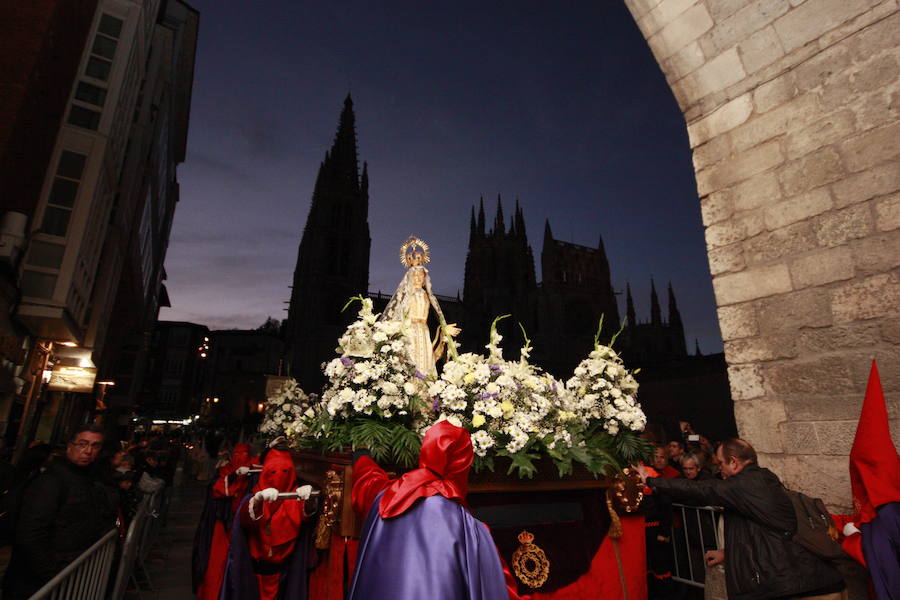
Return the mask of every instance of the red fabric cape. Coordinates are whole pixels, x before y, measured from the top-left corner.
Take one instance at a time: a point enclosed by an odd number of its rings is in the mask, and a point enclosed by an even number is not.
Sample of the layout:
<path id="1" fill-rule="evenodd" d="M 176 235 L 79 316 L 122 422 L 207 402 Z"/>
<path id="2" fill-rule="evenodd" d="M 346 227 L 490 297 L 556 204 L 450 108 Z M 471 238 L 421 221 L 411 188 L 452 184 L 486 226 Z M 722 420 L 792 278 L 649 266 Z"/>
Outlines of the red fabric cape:
<path id="1" fill-rule="evenodd" d="M 399 516 L 409 509 L 417 499 L 436 495 L 440 495 L 464 504 L 468 488 L 468 473 L 474 457 L 470 436 L 467 430 L 453 425 L 447 421 L 439 421 L 427 431 L 423 441 L 419 459 L 419 468 L 405 474 L 390 484 L 384 492 L 379 505 L 379 513 L 384 519 Z"/>

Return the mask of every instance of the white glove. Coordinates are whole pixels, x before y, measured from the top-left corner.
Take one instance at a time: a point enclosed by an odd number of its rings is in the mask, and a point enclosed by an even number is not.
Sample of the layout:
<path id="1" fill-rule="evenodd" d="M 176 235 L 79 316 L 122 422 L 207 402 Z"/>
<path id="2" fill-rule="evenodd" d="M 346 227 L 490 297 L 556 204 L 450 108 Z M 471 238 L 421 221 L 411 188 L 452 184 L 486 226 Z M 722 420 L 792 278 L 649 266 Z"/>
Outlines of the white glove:
<path id="1" fill-rule="evenodd" d="M 284 442 L 286 442 L 286 440 L 285 436 L 278 436 L 278 437 L 271 441 L 268 445 L 269 448 L 273 448 L 278 445 Z"/>
<path id="2" fill-rule="evenodd" d="M 298 495 L 298 499 L 302 500 L 306 500 L 310 497 L 312 490 L 312 485 L 304 485 L 297 488 L 296 492 Z"/>
<path id="3" fill-rule="evenodd" d="M 273 502 L 277 500 L 279 492 L 276 488 L 266 488 L 254 494 L 254 498 L 262 501 L 269 502 Z"/>
<path id="4" fill-rule="evenodd" d="M 235 472 L 238 476 L 243 476 L 248 474 L 250 470 L 250 468 L 246 466 L 242 466 L 238 468 L 237 468 Z"/>
<path id="5" fill-rule="evenodd" d="M 856 533 L 861 533 L 861 531 L 857 528 L 853 522 L 848 522 L 843 528 L 843 534 L 846 538 Z"/>

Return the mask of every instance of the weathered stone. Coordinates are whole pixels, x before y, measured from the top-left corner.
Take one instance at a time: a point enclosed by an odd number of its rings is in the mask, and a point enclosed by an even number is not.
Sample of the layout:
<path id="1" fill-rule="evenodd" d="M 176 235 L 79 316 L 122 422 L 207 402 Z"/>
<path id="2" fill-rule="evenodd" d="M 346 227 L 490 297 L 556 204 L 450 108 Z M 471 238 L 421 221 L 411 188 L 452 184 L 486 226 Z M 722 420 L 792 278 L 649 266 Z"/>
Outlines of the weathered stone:
<path id="1" fill-rule="evenodd" d="M 835 182 L 831 185 L 836 207 L 841 207 L 856 203 L 900 189 L 900 160 L 883 164 L 859 173 L 852 174 Z"/>
<path id="2" fill-rule="evenodd" d="M 852 369 L 841 356 L 822 356 L 811 359 L 775 363 L 764 367 L 764 377 L 767 384 L 774 393 L 786 395 L 803 394 L 830 394 L 851 393 L 856 390 Z"/>
<path id="3" fill-rule="evenodd" d="M 727 103 L 706 117 L 688 126 L 688 131 L 691 147 L 696 147 L 721 134 L 727 132 L 745 122 L 752 112 L 753 106 L 750 94 L 745 94 Z"/>
<path id="4" fill-rule="evenodd" d="M 851 240 L 864 237 L 870 233 L 874 227 L 871 211 L 868 204 L 858 204 L 843 209 L 827 213 L 815 218 L 813 225 L 819 244 L 823 246 L 834 246 L 843 244 Z"/>
<path id="5" fill-rule="evenodd" d="M 881 333 L 877 324 L 866 322 L 859 322 L 841 326 L 801 329 L 797 335 L 797 347 L 801 356 L 819 354 L 825 352 L 843 351 L 855 348 L 870 348 L 879 345 L 881 338 Z"/>
<path id="6" fill-rule="evenodd" d="M 855 124 L 856 118 L 854 112 L 849 108 L 832 114 L 824 118 L 813 114 L 810 119 L 814 122 L 809 126 L 799 130 L 792 125 L 788 128 L 790 132 L 785 139 L 786 156 L 790 159 L 795 159 L 803 156 L 811 152 L 847 137 L 855 132 Z"/>
<path id="7" fill-rule="evenodd" d="M 895 274 L 885 273 L 869 277 L 859 282 L 848 283 L 832 291 L 832 311 L 836 322 L 840 323 L 868 319 L 897 314 L 900 309 L 900 282 Z"/>
<path id="8" fill-rule="evenodd" d="M 746 72 L 752 73 L 784 56 L 785 52 L 773 27 L 767 27 L 758 31 L 739 44 L 739 50 Z"/>
<path id="9" fill-rule="evenodd" d="M 757 113 L 764 113 L 794 98 L 798 92 L 792 73 L 786 73 L 768 82 L 762 84 L 753 91 L 753 99 Z"/>
<path id="10" fill-rule="evenodd" d="M 896 194 L 880 200 L 875 203 L 876 225 L 878 230 L 883 231 L 891 231 L 900 227 L 900 195 Z"/>
<path id="11" fill-rule="evenodd" d="M 851 19 L 846 20 L 837 27 L 823 34 L 817 41 L 817 45 L 822 49 L 844 41 L 848 37 L 865 30 L 870 26 L 879 24 L 877 22 L 897 12 L 896 0 L 870 0 L 872 7 L 868 10 Z"/>
<path id="12" fill-rule="evenodd" d="M 793 456 L 787 455 L 785 459 L 785 470 L 782 482 L 789 488 L 823 500 L 830 509 L 837 514 L 853 512 L 848 478 L 847 456 Z"/>
<path id="13" fill-rule="evenodd" d="M 755 363 L 788 358 L 795 358 L 797 355 L 795 335 L 768 335 L 764 337 L 746 338 L 724 342 L 724 348 L 727 362 L 732 365 L 739 364 Z"/>
<path id="14" fill-rule="evenodd" d="M 814 40 L 824 33 L 863 12 L 870 6 L 868 0 L 809 0 L 775 21 L 774 26 L 785 49 L 789 51 L 802 46 Z"/>
<path id="15" fill-rule="evenodd" d="M 789 421 L 814 421 L 846 419 L 849 414 L 858 415 L 862 406 L 863 394 L 857 391 L 851 393 L 843 392 L 839 393 L 834 390 L 828 390 L 822 393 L 810 394 L 791 393 L 784 396 L 784 403 Z"/>
<path id="16" fill-rule="evenodd" d="M 742 126 L 732 132 L 732 147 L 737 151 L 752 147 L 767 140 L 783 135 L 789 131 L 796 131 L 815 121 L 819 113 L 817 96 L 811 92 L 797 97 L 763 114 L 755 116 Z"/>
<path id="17" fill-rule="evenodd" d="M 721 134 L 707 142 L 693 149 L 692 155 L 692 159 L 695 171 L 699 171 L 707 167 L 715 164 L 731 153 L 731 145 L 730 136 L 726 134 Z"/>
<path id="18" fill-rule="evenodd" d="M 756 236 L 766 230 L 765 221 L 765 214 L 763 210 L 758 209 L 741 213 L 733 218 L 735 222 L 739 223 L 744 232 L 745 238 Z"/>
<path id="19" fill-rule="evenodd" d="M 718 223 L 732 216 L 733 210 L 730 192 L 726 190 L 721 192 L 715 192 L 706 197 L 701 199 L 701 217 L 704 225 L 708 227 L 713 224 Z"/>
<path id="20" fill-rule="evenodd" d="M 792 290 L 788 268 L 784 263 L 747 269 L 742 272 L 718 276 L 712 281 L 717 300 L 720 306 L 738 303 L 786 292 Z"/>
<path id="21" fill-rule="evenodd" d="M 882 339 L 892 345 L 900 345 L 900 320 L 889 319 L 879 325 L 879 332 Z M 720 322 L 721 320 L 721 314 L 720 316 Z"/>
<path id="22" fill-rule="evenodd" d="M 867 132 L 841 143 L 840 152 L 849 171 L 854 172 L 863 170 L 895 158 L 900 154 L 900 120 L 894 124 Z"/>
<path id="23" fill-rule="evenodd" d="M 851 244 L 854 262 L 860 274 L 869 275 L 887 271 L 900 265 L 900 232 L 894 232 L 870 236 L 856 241 Z"/>
<path id="24" fill-rule="evenodd" d="M 890 123 L 898 118 L 898 96 L 900 92 L 891 93 L 890 88 L 878 90 L 872 93 L 860 96 L 850 106 L 854 113 L 856 121 L 856 128 L 859 132 L 881 127 Z"/>
<path id="25" fill-rule="evenodd" d="M 693 90 L 694 94 L 698 98 L 724 89 L 742 80 L 746 75 L 736 48 L 731 48 L 708 61 L 702 66 L 684 78 L 685 84 L 689 90 Z"/>
<path id="26" fill-rule="evenodd" d="M 850 453 L 856 431 L 857 421 L 844 420 L 846 421 L 824 421 L 815 423 L 816 434 L 817 433 L 822 454 L 846 456 Z"/>
<path id="27" fill-rule="evenodd" d="M 749 38 L 754 33 L 769 25 L 774 19 L 786 12 L 788 7 L 780 0 L 757 0 L 753 2 L 748 2 L 738 11 L 729 17 L 716 21 L 716 26 L 703 36 L 699 41 L 701 47 L 707 55 L 713 56 Z"/>
<path id="28" fill-rule="evenodd" d="M 708 256 L 710 272 L 713 276 L 732 271 L 740 271 L 745 267 L 745 263 L 743 255 L 743 248 L 741 244 L 737 243 L 717 248 L 710 248 L 708 251 Z"/>
<path id="29" fill-rule="evenodd" d="M 706 58 L 699 46 L 696 42 L 692 42 L 668 58 L 663 65 L 663 70 L 668 76 L 677 81 L 695 70 L 705 62 Z"/>
<path id="30" fill-rule="evenodd" d="M 651 35 L 696 3 L 696 0 L 662 0 L 648 11 L 643 20 L 647 21 L 649 28 L 647 33 Z"/>
<path id="31" fill-rule="evenodd" d="M 765 220 L 767 228 L 773 231 L 794 223 L 818 215 L 832 208 L 832 200 L 827 187 L 823 186 L 801 195 L 785 200 L 767 208 L 765 215 Z"/>
<path id="32" fill-rule="evenodd" d="M 735 420 L 739 425 L 742 437 L 749 440 L 758 452 L 778 453 L 784 451 L 780 434 L 779 425 L 787 419 L 782 402 L 779 400 L 760 398 L 758 399 L 735 402 L 734 406 Z"/>
<path id="33" fill-rule="evenodd" d="M 793 454 L 819 454 L 819 443 L 817 438 L 815 425 L 810 422 L 786 422 L 781 424 L 781 432 L 783 440 L 782 444 L 786 453 Z"/>
<path id="34" fill-rule="evenodd" d="M 707 227 L 705 232 L 707 247 L 711 249 L 733 244 L 744 239 L 746 235 L 744 226 L 738 221 L 732 218 Z"/>
<path id="35" fill-rule="evenodd" d="M 898 70 L 898 65 L 896 59 L 890 55 L 885 55 L 873 59 L 864 65 L 855 73 L 850 75 L 850 82 L 854 90 L 858 92 L 865 92 L 873 90 L 878 90 L 895 83 Z"/>
<path id="36" fill-rule="evenodd" d="M 798 89 L 804 91 L 816 89 L 832 80 L 850 66 L 852 62 L 850 53 L 844 45 L 836 45 L 821 52 L 804 62 L 800 63 L 794 71 L 794 81 Z"/>
<path id="37" fill-rule="evenodd" d="M 841 163 L 841 158 L 833 147 L 826 147 L 784 165 L 779 171 L 779 175 L 783 192 L 788 195 L 794 195 L 840 179 L 844 173 L 844 169 Z"/>
<path id="38" fill-rule="evenodd" d="M 801 221 L 774 231 L 765 233 L 743 242 L 745 252 L 744 256 L 748 265 L 753 265 L 761 263 L 766 263 L 772 260 L 812 249 L 819 246 L 811 221 Z"/>
<path id="39" fill-rule="evenodd" d="M 836 281 L 851 279 L 854 275 L 854 263 L 853 254 L 850 248 L 846 246 L 840 246 L 835 248 L 823 249 L 794 260 L 789 263 L 789 267 L 794 288 L 801 289 L 811 286 L 819 286 Z"/>
<path id="40" fill-rule="evenodd" d="M 723 340 L 733 340 L 757 335 L 759 328 L 756 316 L 756 311 L 752 303 L 743 304 L 723 307 L 718 308 L 718 316 L 721 333 Z"/>
<path id="41" fill-rule="evenodd" d="M 854 374 L 854 378 L 859 384 L 860 394 L 864 393 L 865 386 L 868 380 L 872 361 L 876 361 L 885 397 L 889 418 L 900 418 L 900 399 L 893 392 L 900 392 L 900 363 L 897 359 L 896 348 L 883 346 L 876 347 L 850 353 L 845 356 L 845 360 L 850 364 Z M 893 315 L 894 320 L 900 318 L 900 310 Z"/>
<path id="42" fill-rule="evenodd" d="M 784 161 L 778 140 L 773 141 L 729 157 L 714 167 L 702 171 L 697 174 L 698 193 L 705 195 L 713 191 L 725 188 L 735 183 L 748 179 L 754 175 L 772 169 Z"/>
<path id="43" fill-rule="evenodd" d="M 748 0 L 716 0 L 718 1 L 709 3 L 709 11 L 715 21 L 718 22 L 722 21 L 730 16 L 745 6 Z"/>
<path id="44" fill-rule="evenodd" d="M 897 41 L 896 37 L 897 31 L 900 31 L 900 12 L 896 11 L 896 2 L 885 2 L 889 5 L 893 4 L 893 9 L 888 16 L 879 22 L 860 30 L 848 39 L 846 44 L 853 59 L 858 62 L 867 60 L 885 50 L 891 51 L 895 50 Z"/>
<path id="45" fill-rule="evenodd" d="M 760 397 L 764 395 L 765 391 L 763 383 L 761 367 L 758 365 L 740 365 L 728 367 L 728 375 L 733 401 L 749 400 Z"/>
<path id="46" fill-rule="evenodd" d="M 681 14 L 675 19 L 671 21 L 655 34 L 648 38 L 648 42 L 653 49 L 658 61 L 664 60 L 699 37 L 713 26 L 713 22 L 708 13 L 705 3 L 698 3 Z"/>
<path id="47" fill-rule="evenodd" d="M 833 320 L 831 312 L 831 298 L 827 289 L 813 288 L 763 299 L 759 303 L 759 321 L 760 329 L 763 334 L 795 332 L 799 329 L 807 327 L 826 327 L 832 324 Z"/>
<path id="48" fill-rule="evenodd" d="M 639 20 L 639 18 L 646 14 L 656 6 L 659 4 L 660 0 L 625 0 L 625 3 L 635 20 Z"/>
<path id="49" fill-rule="evenodd" d="M 736 211 L 745 211 L 768 205 L 774 204 L 782 196 L 778 180 L 774 172 L 768 171 L 754 176 L 747 180 L 733 187 L 731 195 L 733 207 Z M 753 235 L 748 232 L 748 236 Z"/>

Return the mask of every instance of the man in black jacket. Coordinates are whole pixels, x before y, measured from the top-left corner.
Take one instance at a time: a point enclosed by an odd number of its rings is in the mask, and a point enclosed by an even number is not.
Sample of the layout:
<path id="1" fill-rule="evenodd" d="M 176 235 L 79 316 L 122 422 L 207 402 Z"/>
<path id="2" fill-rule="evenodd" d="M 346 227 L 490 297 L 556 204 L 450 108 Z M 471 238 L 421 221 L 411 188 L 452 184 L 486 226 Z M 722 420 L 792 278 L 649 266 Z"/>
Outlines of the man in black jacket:
<path id="1" fill-rule="evenodd" d="M 646 483 L 655 491 L 663 492 L 676 501 L 690 501 L 723 507 L 725 512 L 725 549 L 726 583 L 729 600 L 758 600 L 784 598 L 820 597 L 824 600 L 837 600 L 845 586 L 842 576 L 833 566 L 792 541 L 797 525 L 792 504 L 777 476 L 767 469 L 758 466 L 755 450 L 746 441 L 734 438 L 723 443 L 717 451 L 724 479 L 693 480 L 646 477 Z"/>
<path id="2" fill-rule="evenodd" d="M 3 581 L 3 600 L 25 599 L 30 596 L 107 532 L 115 526 L 117 505 L 117 491 L 103 484 L 96 471 L 94 463 L 103 445 L 103 431 L 95 426 L 84 426 L 77 429 L 67 445 L 65 457 L 52 461 L 47 470 L 33 481 L 25 491 L 19 516 L 15 528 L 15 539 L 12 556 Z"/>

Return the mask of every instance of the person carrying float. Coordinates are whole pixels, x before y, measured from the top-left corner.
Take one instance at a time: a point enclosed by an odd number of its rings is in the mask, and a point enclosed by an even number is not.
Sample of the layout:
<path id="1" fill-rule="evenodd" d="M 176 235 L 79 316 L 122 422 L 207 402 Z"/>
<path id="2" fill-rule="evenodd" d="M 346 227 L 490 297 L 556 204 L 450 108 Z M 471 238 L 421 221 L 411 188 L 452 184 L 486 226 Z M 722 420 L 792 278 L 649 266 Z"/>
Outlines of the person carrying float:
<path id="1" fill-rule="evenodd" d="M 237 444 L 228 463 L 219 468 L 216 479 L 212 483 L 195 537 L 192 558 L 192 584 L 194 592 L 200 600 L 219 600 L 219 596 L 228 554 L 233 516 L 248 489 L 250 468 L 259 458 L 251 456 L 251 446 L 247 444 Z"/>
<path id="2" fill-rule="evenodd" d="M 290 452 L 274 448 L 266 453 L 258 483 L 242 500 L 236 513 L 227 567 L 220 600 L 273 600 L 286 598 L 302 600 L 307 597 L 306 559 L 309 537 L 301 530 L 312 489 L 308 484 L 296 488 L 296 471 Z"/>

